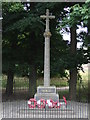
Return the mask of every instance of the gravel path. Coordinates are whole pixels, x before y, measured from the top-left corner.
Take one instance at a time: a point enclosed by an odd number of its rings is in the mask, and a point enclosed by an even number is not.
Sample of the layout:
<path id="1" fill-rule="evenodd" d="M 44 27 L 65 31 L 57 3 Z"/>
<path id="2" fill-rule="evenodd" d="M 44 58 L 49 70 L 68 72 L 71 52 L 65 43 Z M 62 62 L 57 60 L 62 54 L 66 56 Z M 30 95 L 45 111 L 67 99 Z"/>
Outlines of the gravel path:
<path id="1" fill-rule="evenodd" d="M 75 102 L 68 101 L 67 106 L 67 108 L 62 108 L 58 109 L 54 108 L 50 109 L 51 108 L 47 109 L 48 108 L 44 109 L 38 109 L 40 108 L 30 109 L 28 108 L 27 101 L 15 101 L 11 102 L 7 101 L 9 102 L 3 102 L 3 106 L 2 107 L 3 111 L 1 113 L 0 111 L 2 118 L 88 118 L 88 105 L 87 103 L 83 103 Z"/>
<path id="2" fill-rule="evenodd" d="M 56 88 L 57 92 L 65 90 L 69 90 L 69 86 L 65 86 L 67 87 L 58 87 Z"/>

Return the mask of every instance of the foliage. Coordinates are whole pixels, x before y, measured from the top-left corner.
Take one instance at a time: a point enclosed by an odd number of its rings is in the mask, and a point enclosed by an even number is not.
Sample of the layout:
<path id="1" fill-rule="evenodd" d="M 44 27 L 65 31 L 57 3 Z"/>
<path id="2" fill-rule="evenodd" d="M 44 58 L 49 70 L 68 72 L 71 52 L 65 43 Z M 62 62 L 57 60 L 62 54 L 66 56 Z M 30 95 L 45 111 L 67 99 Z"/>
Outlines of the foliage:
<path id="1" fill-rule="evenodd" d="M 70 27 L 76 25 L 82 25 L 80 26 L 84 25 L 82 26 L 87 26 L 88 22 L 89 24 L 90 14 L 90 8 L 89 10 L 90 5 L 90 1 L 87 2 L 81 6 L 79 5 L 81 4 L 75 4 L 74 6 L 70 7 L 69 12 L 67 15 L 67 17 L 63 18 L 63 24 L 62 22 L 63 26 L 66 26 L 68 22 L 68 26 Z M 83 21 L 83 25 L 82 23 Z"/>
<path id="2" fill-rule="evenodd" d="M 7 61 L 10 65 L 13 62 L 15 64 L 15 72 L 17 71 L 22 73 L 21 69 L 23 69 L 24 66 L 28 75 L 28 69 L 30 69 L 30 64 L 35 64 L 35 65 L 37 68 L 38 74 L 41 74 L 43 70 L 43 56 L 44 40 L 43 36 L 45 21 L 42 21 L 39 16 L 42 14 L 46 14 L 45 13 L 46 8 L 50 8 L 51 11 L 52 9 L 52 13 L 55 14 L 56 18 L 56 19 L 51 22 L 50 28 L 52 33 L 51 42 L 51 76 L 57 75 L 58 74 L 61 76 L 66 75 L 62 65 L 62 61 L 60 64 L 61 66 L 58 66 L 56 63 L 60 56 L 61 56 L 61 59 L 64 53 L 65 55 L 65 49 L 68 47 L 66 42 L 64 42 L 61 35 L 56 31 L 56 27 L 58 24 L 58 19 L 60 11 L 59 5 L 61 5 L 61 3 L 57 4 L 57 3 L 48 4 L 50 3 L 30 3 L 31 9 L 24 9 L 24 5 L 25 7 L 26 3 L 3 3 L 3 71 L 4 71 L 7 65 Z M 26 68 L 25 66 L 27 63 L 28 67 Z M 27 74 L 24 69 L 23 71 L 25 72 L 24 74 Z M 55 72 L 55 70 L 57 66 L 57 70 Z M 57 9 L 59 10 L 57 14 Z M 21 64 L 23 64 L 21 68 Z M 17 68 L 16 66 L 17 64 L 18 66 Z M 63 7 L 60 8 L 63 9 Z M 59 64 L 59 60 L 58 63 Z M 20 70 L 19 68 L 20 66 Z"/>
<path id="3" fill-rule="evenodd" d="M 90 12 L 89 7 L 89 3 L 83 4 L 81 7 L 79 4 L 75 4 L 75 5 L 71 7 L 69 13 L 68 12 L 63 10 L 64 7 L 71 6 L 67 3 L 68 4 L 54 3 L 31 3 L 29 9 L 28 6 L 25 10 L 25 6 L 27 6 L 27 3 L 14 3 L 8 2 L 10 3 L 3 3 L 2 7 L 3 19 L 3 52 L 3 72 L 7 67 L 8 69 L 8 64 L 10 63 L 18 65 L 18 67 L 15 66 L 15 71 L 21 72 L 23 74 L 22 70 L 20 69 L 24 69 L 24 74 L 28 73 L 29 65 L 34 63 L 37 68 L 38 74 L 41 75 L 43 70 L 43 58 L 44 50 L 43 52 L 44 44 L 44 40 L 43 35 L 45 23 L 45 21 L 41 20 L 39 16 L 42 14 L 46 14 L 45 13 L 46 8 L 49 8 L 56 17 L 56 19 L 51 21 L 50 24 L 50 29 L 52 34 L 51 41 L 51 76 L 68 77 L 67 71 L 66 73 L 65 70 L 66 69 L 74 68 L 76 65 L 80 70 L 82 65 L 83 64 L 87 64 L 88 62 L 89 57 L 88 50 L 85 50 L 82 48 L 88 44 L 86 37 L 87 35 L 82 33 L 77 36 L 82 39 L 83 39 L 83 45 L 77 52 L 76 56 L 71 55 L 69 54 L 70 50 L 70 46 L 68 41 L 63 41 L 62 36 L 59 32 L 59 23 L 63 16 L 67 16 L 62 20 L 63 22 L 62 28 L 63 27 L 64 28 L 68 26 L 75 25 L 75 24 L 80 25 L 86 26 L 88 23 L 89 16 Z M 19 66 L 23 65 L 22 66 L 22 67 Z"/>
<path id="4" fill-rule="evenodd" d="M 75 100 L 76 98 L 76 87 L 77 81 L 78 77 L 77 79 L 77 74 L 79 70 L 82 70 L 82 65 L 84 64 L 88 64 L 90 61 L 90 49 L 88 49 L 88 47 L 89 43 L 90 43 L 88 38 L 89 38 L 89 33 L 88 36 L 87 38 L 87 33 L 83 33 L 83 32 L 77 34 L 76 31 L 78 27 L 79 26 L 86 27 L 88 28 L 88 32 L 90 33 L 89 21 L 90 19 L 90 8 L 89 10 L 90 4 L 90 0 L 88 3 L 80 4 L 80 3 L 70 7 L 71 8 L 66 8 L 66 12 L 67 10 L 68 12 L 65 17 L 64 17 L 62 21 L 60 21 L 60 25 L 61 25 L 58 30 L 59 30 L 63 27 L 64 31 L 65 29 L 66 31 L 71 33 L 71 35 L 70 48 L 66 58 L 63 57 L 63 59 L 67 62 L 66 67 L 68 68 L 65 68 L 70 70 L 70 76 L 69 87 L 70 99 Z M 82 46 L 81 46 L 78 50 L 76 46 L 77 46 L 78 41 L 83 42 Z M 81 79 L 80 80 L 81 82 Z"/>
<path id="5" fill-rule="evenodd" d="M 83 27 L 88 27 L 88 31 L 89 33 L 89 28 L 88 24 L 89 26 L 90 14 L 90 8 L 89 10 L 90 5 L 90 1 L 86 1 L 86 3 L 80 4 L 74 4 L 76 5 L 69 7 L 71 8 L 67 8 L 68 13 L 67 13 L 66 17 L 64 17 L 62 22 L 60 22 L 60 27 L 58 29 L 60 30 L 63 26 L 63 30 L 64 29 L 68 32 L 69 29 L 67 29 L 73 26 L 77 26 L 77 29 L 79 25 Z M 82 46 L 80 47 L 82 48 L 77 49 L 77 51 L 76 55 L 73 55 L 75 56 L 69 54 L 69 52 L 68 50 L 67 57 L 63 60 L 67 62 L 67 65 L 66 66 L 68 69 L 76 67 L 78 68 L 78 70 L 82 69 L 82 64 L 87 64 L 89 62 L 90 58 L 90 52 L 88 48 L 88 46 L 90 42 L 89 43 L 89 38 L 88 34 L 84 32 L 79 32 L 81 33 L 77 34 L 77 42 L 83 42 Z M 70 60 L 70 65 L 69 63 Z"/>

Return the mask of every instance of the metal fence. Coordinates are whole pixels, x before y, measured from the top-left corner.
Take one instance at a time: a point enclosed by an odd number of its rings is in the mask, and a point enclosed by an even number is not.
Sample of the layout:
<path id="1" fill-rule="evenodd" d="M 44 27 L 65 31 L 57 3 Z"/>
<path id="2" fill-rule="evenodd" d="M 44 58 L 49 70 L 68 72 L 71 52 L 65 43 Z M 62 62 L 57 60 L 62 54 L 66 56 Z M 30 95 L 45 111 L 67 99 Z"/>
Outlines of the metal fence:
<path id="1" fill-rule="evenodd" d="M 3 110 L 2 117 L 5 118 L 88 118 L 89 115 L 88 110 L 89 112 L 88 107 L 88 103 L 77 102 L 69 101 L 67 102 L 67 106 L 66 108 L 60 107 L 62 108 L 45 108 L 47 107 L 43 108 L 29 108 L 27 102 L 28 101 L 12 101 L 14 102 L 9 101 L 7 102 L 3 102 Z"/>
<path id="2" fill-rule="evenodd" d="M 79 102 L 76 102 L 67 100 L 67 107 L 53 108 L 46 108 L 48 107 L 42 108 L 29 108 L 28 106 L 28 102 L 29 98 L 28 100 L 29 90 L 29 85 L 28 87 L 29 82 L 28 78 L 23 78 L 23 80 L 19 78 L 17 83 L 15 78 L 13 84 L 13 94 L 12 96 L 8 98 L 5 93 L 5 89 L 3 86 L 2 91 L 2 110 L 1 114 L 2 118 L 88 118 L 89 116 L 89 114 L 88 101 L 83 100 L 85 101 L 83 103 L 82 99 L 79 99 Z M 58 87 L 57 90 L 58 93 L 63 94 L 63 90 L 62 88 Z M 82 94 L 80 89 L 80 93 L 78 97 L 81 98 L 81 95 L 85 93 L 86 93 L 87 96 L 87 94 L 84 89 L 83 93 Z M 69 91 L 68 90 L 68 87 L 66 87 L 63 89 Z M 65 97 L 67 98 L 69 96 Z M 67 91 L 66 94 L 67 95 Z M 17 84 L 18 83 L 20 84 Z"/>

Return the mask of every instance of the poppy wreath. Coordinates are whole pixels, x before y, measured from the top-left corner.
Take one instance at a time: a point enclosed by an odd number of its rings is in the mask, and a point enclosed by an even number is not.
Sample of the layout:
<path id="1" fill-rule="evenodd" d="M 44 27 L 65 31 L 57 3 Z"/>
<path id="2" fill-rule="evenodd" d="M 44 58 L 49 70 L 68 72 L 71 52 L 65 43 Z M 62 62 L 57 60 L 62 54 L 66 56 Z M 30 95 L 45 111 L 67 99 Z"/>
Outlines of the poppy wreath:
<path id="1" fill-rule="evenodd" d="M 59 101 L 54 102 L 53 100 L 54 109 L 55 108 L 60 108 L 61 104 L 60 105 Z"/>
<path id="2" fill-rule="evenodd" d="M 61 107 L 61 103 L 59 102 L 57 102 L 57 104 L 56 108 L 60 108 Z"/>
<path id="3" fill-rule="evenodd" d="M 46 104 L 44 99 L 40 99 L 40 104 L 37 103 L 38 108 L 45 108 L 45 104 Z"/>
<path id="4" fill-rule="evenodd" d="M 67 102 L 65 97 L 63 95 L 63 97 L 65 104 L 66 106 L 67 104 Z"/>
<path id="5" fill-rule="evenodd" d="M 35 108 L 37 103 L 37 101 L 33 98 L 31 98 L 28 102 L 29 109 L 30 108 Z M 31 104 L 34 103 L 33 105 Z"/>
<path id="6" fill-rule="evenodd" d="M 47 100 L 46 99 L 46 103 L 49 108 L 53 108 L 57 105 L 57 101 L 55 102 L 51 99 Z"/>
<path id="7" fill-rule="evenodd" d="M 44 99 L 39 99 L 41 100 L 37 101 L 33 98 L 31 98 L 28 102 L 29 109 L 30 108 L 35 108 L 37 106 L 39 108 L 45 108 L 45 106 L 48 106 L 50 108 L 60 108 L 63 104 L 61 102 L 57 101 L 55 102 L 51 99 L 49 99 L 45 101 Z M 64 104 L 67 108 L 67 101 L 65 97 L 63 95 L 63 99 L 65 104 Z M 32 105 L 32 103 L 33 103 L 33 104 Z"/>

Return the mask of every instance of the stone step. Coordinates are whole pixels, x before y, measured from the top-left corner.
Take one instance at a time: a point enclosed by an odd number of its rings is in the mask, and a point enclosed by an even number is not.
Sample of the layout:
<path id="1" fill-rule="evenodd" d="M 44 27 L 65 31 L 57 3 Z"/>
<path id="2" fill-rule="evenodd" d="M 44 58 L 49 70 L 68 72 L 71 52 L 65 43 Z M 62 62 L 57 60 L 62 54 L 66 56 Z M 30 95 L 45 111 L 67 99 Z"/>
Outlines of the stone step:
<path id="1" fill-rule="evenodd" d="M 61 116 L 72 116 L 73 115 L 74 117 L 75 113 L 73 110 L 70 110 L 66 109 L 68 110 L 64 109 L 66 110 L 62 109 L 64 110 L 56 109 L 58 110 L 54 109 L 46 109 L 48 110 L 44 109 L 22 109 L 18 111 L 20 113 L 18 114 L 25 115 L 23 114 L 27 113 L 27 116 L 31 116 L 40 117 L 41 116 L 46 117 L 46 115 L 48 119 L 50 116 L 54 116 L 56 119 L 58 114 L 59 118 Z"/>
<path id="2" fill-rule="evenodd" d="M 59 101 L 59 95 L 55 93 L 48 93 L 50 94 L 46 93 L 36 93 L 34 97 L 37 101 L 41 99 L 46 99 L 44 100 L 51 99 L 54 101 Z"/>

